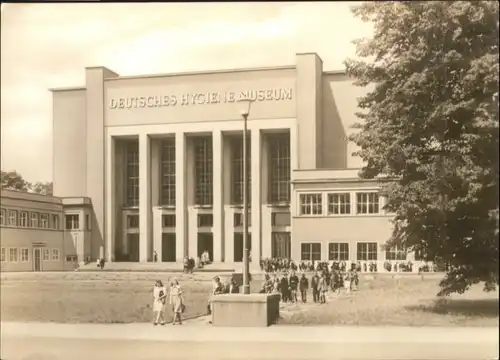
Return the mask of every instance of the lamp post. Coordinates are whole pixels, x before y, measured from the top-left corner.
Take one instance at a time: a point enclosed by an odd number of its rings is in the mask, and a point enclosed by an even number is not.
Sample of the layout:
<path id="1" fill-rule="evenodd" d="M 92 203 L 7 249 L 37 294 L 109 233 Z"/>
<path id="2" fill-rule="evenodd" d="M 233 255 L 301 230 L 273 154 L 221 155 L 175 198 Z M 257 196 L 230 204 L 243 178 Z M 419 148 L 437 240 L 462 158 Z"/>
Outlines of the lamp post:
<path id="1" fill-rule="evenodd" d="M 247 122 L 250 111 L 252 100 L 246 99 L 240 100 L 241 109 L 240 113 L 243 119 L 243 191 L 243 263 L 244 267 L 243 272 L 243 294 L 250 294 L 249 268 L 248 229 L 248 175 L 247 142 L 247 135 L 248 131 L 247 126 Z"/>

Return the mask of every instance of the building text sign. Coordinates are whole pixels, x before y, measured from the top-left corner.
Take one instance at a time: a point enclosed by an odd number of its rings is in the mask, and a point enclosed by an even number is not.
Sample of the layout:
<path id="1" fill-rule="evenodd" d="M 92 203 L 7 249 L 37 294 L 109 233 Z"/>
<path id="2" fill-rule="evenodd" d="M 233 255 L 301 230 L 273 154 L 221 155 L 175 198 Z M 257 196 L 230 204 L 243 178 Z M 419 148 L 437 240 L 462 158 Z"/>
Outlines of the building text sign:
<path id="1" fill-rule="evenodd" d="M 109 109 L 116 109 L 147 108 L 182 106 L 191 106 L 211 104 L 232 103 L 244 99 L 250 99 L 257 102 L 292 100 L 292 88 L 271 88 L 269 89 L 250 90 L 238 92 L 219 92 L 193 93 L 177 95 L 166 95 L 146 96 L 115 98 L 111 98 L 109 102 Z"/>

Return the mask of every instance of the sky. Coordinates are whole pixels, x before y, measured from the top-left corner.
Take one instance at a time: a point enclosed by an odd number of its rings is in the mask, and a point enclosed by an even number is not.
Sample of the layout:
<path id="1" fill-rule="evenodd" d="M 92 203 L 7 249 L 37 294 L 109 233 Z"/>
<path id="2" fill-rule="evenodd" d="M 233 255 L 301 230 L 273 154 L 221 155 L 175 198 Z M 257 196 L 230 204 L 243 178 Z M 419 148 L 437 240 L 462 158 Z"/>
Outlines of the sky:
<path id="1" fill-rule="evenodd" d="M 344 60 L 355 55 L 354 39 L 372 36 L 372 27 L 351 15 L 350 8 L 354 3 L 347 2 L 209 3 L 74 3 L 1 4 L 1 168 L 6 171 L 17 170 L 29 181 L 52 181 L 52 102 L 50 88 L 85 86 L 85 66 L 104 66 L 123 76 L 253 67 L 294 65 L 296 52 L 316 52 L 322 58 L 324 70 L 342 70 Z"/>

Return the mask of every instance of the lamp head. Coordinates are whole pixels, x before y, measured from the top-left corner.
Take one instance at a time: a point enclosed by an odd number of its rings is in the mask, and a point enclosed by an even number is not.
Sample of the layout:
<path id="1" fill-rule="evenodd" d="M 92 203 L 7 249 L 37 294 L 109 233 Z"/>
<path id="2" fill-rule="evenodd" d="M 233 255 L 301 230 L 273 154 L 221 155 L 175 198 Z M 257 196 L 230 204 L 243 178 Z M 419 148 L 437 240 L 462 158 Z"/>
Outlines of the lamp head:
<path id="1" fill-rule="evenodd" d="M 241 99 L 239 100 L 238 100 L 240 107 L 240 112 L 241 116 L 246 118 L 247 117 L 249 116 L 251 104 L 254 101 L 250 99 Z"/>

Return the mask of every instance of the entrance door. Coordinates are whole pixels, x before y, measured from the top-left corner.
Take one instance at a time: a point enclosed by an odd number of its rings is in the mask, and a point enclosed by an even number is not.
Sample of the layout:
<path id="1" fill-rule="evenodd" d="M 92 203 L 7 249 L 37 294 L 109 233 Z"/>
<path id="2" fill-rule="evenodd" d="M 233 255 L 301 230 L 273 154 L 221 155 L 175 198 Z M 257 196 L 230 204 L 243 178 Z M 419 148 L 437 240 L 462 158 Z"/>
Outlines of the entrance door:
<path id="1" fill-rule="evenodd" d="M 129 234 L 127 235 L 128 247 L 128 255 L 129 261 L 134 262 L 139 262 L 139 234 Z"/>
<path id="2" fill-rule="evenodd" d="M 42 250 L 41 248 L 34 248 L 33 251 L 33 270 L 36 272 L 38 272 L 42 270 L 41 266 Z"/>
<path id="3" fill-rule="evenodd" d="M 174 233 L 163 233 L 162 236 L 162 262 L 175 262 L 176 260 L 176 234 Z"/>
<path id="4" fill-rule="evenodd" d="M 239 232 L 235 233 L 234 234 L 234 262 L 242 262 L 243 260 L 244 249 L 243 238 L 243 233 Z M 251 235 L 249 232 L 248 237 L 248 248 L 251 253 L 252 245 L 251 239 Z"/>
<path id="5" fill-rule="evenodd" d="M 210 261 L 213 261 L 213 234 L 211 233 L 198 233 L 198 244 L 197 242 L 198 247 L 197 249 L 198 257 L 201 257 L 201 255 L 204 251 L 208 251 L 209 255 Z"/>
<path id="6" fill-rule="evenodd" d="M 272 232 L 272 258 L 278 258 L 291 259 L 291 234 L 288 232 Z"/>

